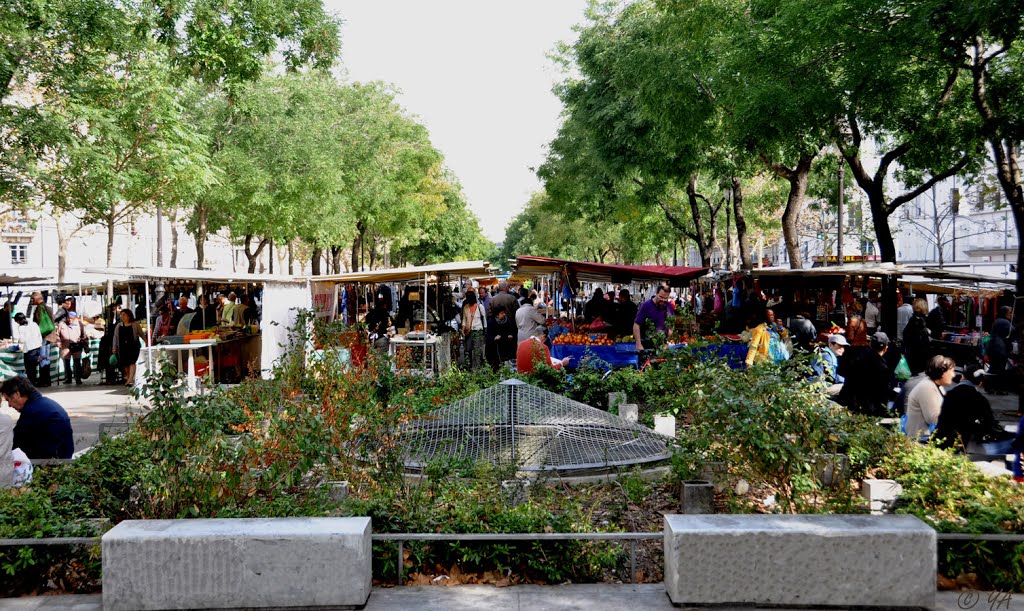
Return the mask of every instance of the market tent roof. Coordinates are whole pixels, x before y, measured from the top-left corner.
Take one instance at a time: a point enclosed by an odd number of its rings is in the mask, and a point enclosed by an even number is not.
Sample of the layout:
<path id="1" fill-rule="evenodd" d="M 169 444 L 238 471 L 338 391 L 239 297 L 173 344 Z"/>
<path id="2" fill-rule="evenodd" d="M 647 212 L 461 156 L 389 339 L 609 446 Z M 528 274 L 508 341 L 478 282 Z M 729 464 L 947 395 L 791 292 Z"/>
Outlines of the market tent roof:
<path id="1" fill-rule="evenodd" d="M 25 277 L 7 274 L 8 273 L 0 273 L 0 286 L 7 286 L 23 284 L 30 284 L 34 285 L 41 284 L 47 284 L 53 281 L 53 277 Z"/>
<path id="2" fill-rule="evenodd" d="M 341 274 L 317 276 L 308 276 L 307 280 L 319 282 L 357 283 L 399 282 L 421 280 L 426 276 L 461 276 L 469 278 L 480 278 L 493 276 L 493 272 L 490 268 L 490 264 L 485 261 L 477 260 L 471 261 L 453 262 L 429 265 L 345 273 Z"/>
<path id="3" fill-rule="evenodd" d="M 903 282 L 912 282 L 916 284 L 958 284 L 966 286 L 980 284 L 1012 288 L 1015 280 L 1001 277 L 978 274 L 955 269 L 926 267 L 917 267 L 900 264 L 884 263 L 873 263 L 869 264 L 852 264 L 801 269 L 781 268 L 762 268 L 750 270 L 753 277 L 816 277 L 839 276 L 893 276 L 901 278 Z"/>
<path id="4" fill-rule="evenodd" d="M 911 268 L 900 264 L 884 263 L 872 263 L 868 264 L 848 264 L 837 266 L 816 267 L 800 269 L 794 269 L 781 267 L 765 268 L 756 268 L 751 270 L 751 274 L 755 277 L 785 277 L 789 276 L 812 277 L 858 275 L 863 276 L 900 276 L 913 273 L 921 273 L 921 268 Z"/>
<path id="5" fill-rule="evenodd" d="M 664 280 L 676 285 L 690 281 L 707 273 L 709 269 L 676 266 L 634 265 L 620 265 L 572 261 L 545 257 L 519 256 L 515 264 L 515 275 L 539 275 L 557 272 L 564 270 L 574 273 L 578 281 L 627 283 L 634 281 L 649 280 L 653 281 Z"/>
<path id="6" fill-rule="evenodd" d="M 122 282 L 127 281 L 148 281 L 171 280 L 231 283 L 306 282 L 303 278 L 265 274 L 233 273 L 215 270 L 206 270 L 175 268 L 141 267 L 137 268 L 95 268 L 83 270 L 96 277 L 93 281 L 111 279 Z"/>

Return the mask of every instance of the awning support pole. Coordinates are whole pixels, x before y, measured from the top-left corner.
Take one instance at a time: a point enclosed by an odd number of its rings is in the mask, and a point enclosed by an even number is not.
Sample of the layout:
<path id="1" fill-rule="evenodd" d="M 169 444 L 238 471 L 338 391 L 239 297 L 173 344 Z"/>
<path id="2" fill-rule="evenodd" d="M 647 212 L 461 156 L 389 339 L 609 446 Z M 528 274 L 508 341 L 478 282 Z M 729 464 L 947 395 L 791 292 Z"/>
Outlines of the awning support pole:
<path id="1" fill-rule="evenodd" d="M 151 349 L 147 349 L 147 372 L 148 376 L 153 376 L 153 352 L 151 348 L 153 346 L 152 337 L 152 330 L 150 322 L 150 318 L 151 306 L 149 280 L 145 279 L 145 295 L 146 309 L 145 313 L 146 319 L 147 341 L 147 346 Z"/>

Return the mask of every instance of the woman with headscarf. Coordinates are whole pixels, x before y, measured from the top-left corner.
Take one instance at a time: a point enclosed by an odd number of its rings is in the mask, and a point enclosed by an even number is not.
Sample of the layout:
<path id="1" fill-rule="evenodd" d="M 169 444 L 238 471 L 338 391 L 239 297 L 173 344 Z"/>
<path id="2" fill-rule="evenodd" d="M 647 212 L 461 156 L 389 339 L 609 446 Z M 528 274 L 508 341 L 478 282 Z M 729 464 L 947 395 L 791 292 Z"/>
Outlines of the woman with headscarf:
<path id="1" fill-rule="evenodd" d="M 74 310 L 68 312 L 58 324 L 57 332 L 60 355 L 64 365 L 64 383 L 70 385 L 73 373 L 76 385 L 82 385 L 82 355 L 88 348 L 88 338 L 85 332 L 85 327 Z"/>

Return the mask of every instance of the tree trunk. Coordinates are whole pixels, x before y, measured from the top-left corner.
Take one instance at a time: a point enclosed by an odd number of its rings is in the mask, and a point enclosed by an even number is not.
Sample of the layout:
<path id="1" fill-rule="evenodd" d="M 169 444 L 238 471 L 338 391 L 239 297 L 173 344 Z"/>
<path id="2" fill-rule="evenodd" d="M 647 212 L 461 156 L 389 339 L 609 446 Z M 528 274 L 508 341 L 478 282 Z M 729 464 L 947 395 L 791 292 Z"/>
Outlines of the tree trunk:
<path id="1" fill-rule="evenodd" d="M 115 219 L 114 212 L 112 209 L 106 218 L 107 238 L 106 265 L 108 269 L 112 267 L 113 261 L 113 247 L 115 235 Z M 107 282 L 106 292 L 108 303 L 112 301 L 114 296 L 113 279 L 109 278 Z"/>
<path id="2" fill-rule="evenodd" d="M 360 270 L 360 254 L 365 238 L 366 229 L 365 225 L 362 221 L 358 221 L 356 225 L 357 233 L 353 243 L 352 254 L 352 271 L 355 272 Z"/>
<path id="3" fill-rule="evenodd" d="M 696 185 L 698 176 L 695 174 L 690 177 L 687 187 L 687 194 L 694 226 L 694 236 L 698 251 L 701 258 L 701 266 L 707 268 L 711 268 L 711 258 L 713 249 L 714 235 L 713 229 L 711 232 L 711 244 L 706 239 L 702 220 L 702 216 L 696 190 Z"/>
<path id="4" fill-rule="evenodd" d="M 337 274 L 341 273 L 341 264 L 342 246 L 330 246 L 331 260 L 331 267 L 332 273 Z"/>
<path id="5" fill-rule="evenodd" d="M 370 242 L 369 257 L 369 269 L 374 269 L 375 267 L 377 255 L 378 237 L 374 236 Z"/>
<path id="6" fill-rule="evenodd" d="M 60 220 L 59 212 L 54 217 L 58 240 L 58 263 L 57 284 L 60 285 L 64 284 L 66 269 L 66 263 L 69 238 L 66 234 Z"/>
<path id="7" fill-rule="evenodd" d="M 293 264 L 294 260 L 293 247 L 293 242 L 289 241 L 287 245 L 287 268 L 289 276 L 293 275 L 294 271 L 293 272 L 294 267 Z"/>
<path id="8" fill-rule="evenodd" d="M 737 234 L 737 240 L 739 245 L 741 269 L 746 270 L 753 269 L 749 239 L 747 231 L 743 209 L 743 196 L 741 179 L 738 177 L 732 177 L 733 209 Z"/>
<path id="9" fill-rule="evenodd" d="M 251 244 L 254 237 L 251 233 L 245 236 L 244 247 L 244 251 L 248 261 L 248 273 L 255 273 L 257 266 L 260 262 L 260 256 L 262 252 L 267 244 L 267 238 L 261 238 L 255 251 L 252 251 Z"/>
<path id="10" fill-rule="evenodd" d="M 1020 236 L 1024 235 L 1024 182 L 1018 156 L 1018 150 L 1022 143 L 992 138 L 990 142 L 996 162 L 996 174 L 1005 195 L 1010 205 L 1017 230 L 1018 240 L 1018 250 L 1016 266 L 1016 292 L 1017 296 L 1024 295 L 1024 248 L 1020 248 Z M 1014 308 L 1014 322 L 1019 328 L 1019 324 L 1024 315 L 1020 308 Z"/>
<path id="11" fill-rule="evenodd" d="M 786 170 L 782 175 L 789 182 L 790 186 L 787 203 L 782 219 L 783 232 L 791 269 L 802 269 L 802 259 L 799 247 L 799 230 L 800 220 L 808 183 L 809 174 L 815 154 L 806 154 L 801 156 L 795 168 Z"/>
<path id="12" fill-rule="evenodd" d="M 171 223 L 171 259 L 170 266 L 173 268 L 178 266 L 178 220 L 176 216 L 170 219 Z"/>
<path id="13" fill-rule="evenodd" d="M 323 251 L 322 247 L 314 246 L 312 251 L 311 264 L 311 275 L 322 275 L 321 266 Z"/>
<path id="14" fill-rule="evenodd" d="M 195 237 L 196 243 L 197 261 L 196 263 L 197 269 L 205 269 L 205 243 L 208 237 L 208 220 L 209 212 L 206 204 L 199 204 L 197 208 L 198 223 Z"/>

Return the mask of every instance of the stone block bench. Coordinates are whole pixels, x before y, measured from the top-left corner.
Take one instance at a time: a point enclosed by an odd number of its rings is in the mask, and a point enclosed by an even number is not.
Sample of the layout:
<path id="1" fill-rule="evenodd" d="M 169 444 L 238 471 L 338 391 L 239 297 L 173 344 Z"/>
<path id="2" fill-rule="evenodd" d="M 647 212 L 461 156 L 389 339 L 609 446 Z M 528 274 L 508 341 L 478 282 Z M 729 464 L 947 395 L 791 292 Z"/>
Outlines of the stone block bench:
<path id="1" fill-rule="evenodd" d="M 752 605 L 834 607 L 931 608 L 935 601 L 937 563 L 935 530 L 911 515 L 666 515 L 665 520 L 665 587 L 672 602 L 678 605 Z"/>
<path id="2" fill-rule="evenodd" d="M 355 607 L 365 605 L 371 589 L 371 518 L 352 518 L 308 518 L 143 520 L 122 522 L 102 536 L 103 604 L 104 610 L 141 609 L 207 609 L 222 608 Z"/>

